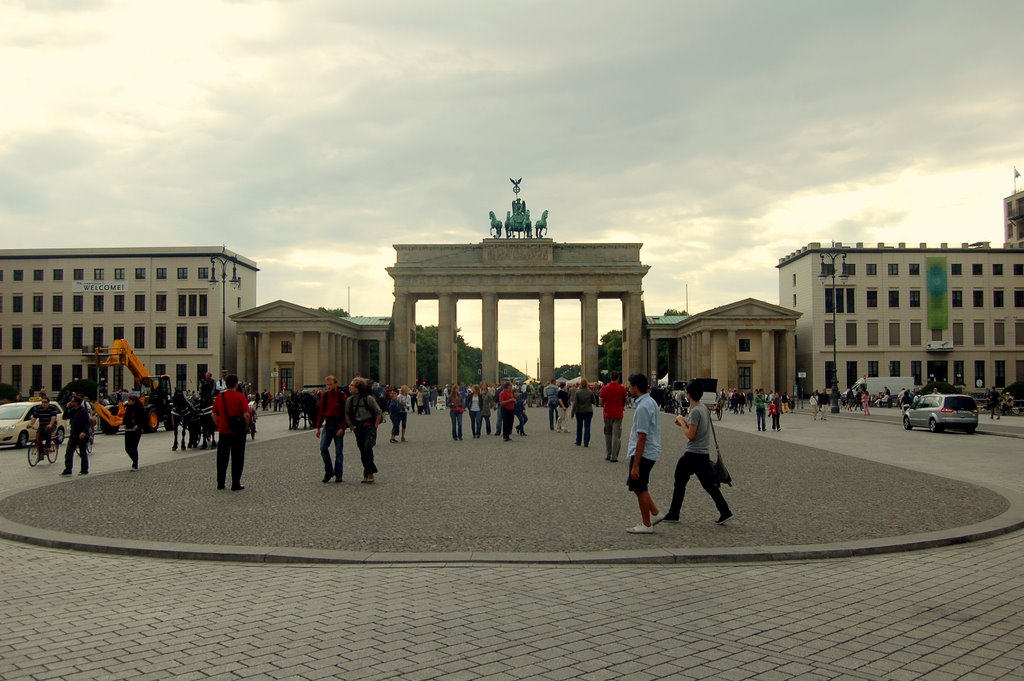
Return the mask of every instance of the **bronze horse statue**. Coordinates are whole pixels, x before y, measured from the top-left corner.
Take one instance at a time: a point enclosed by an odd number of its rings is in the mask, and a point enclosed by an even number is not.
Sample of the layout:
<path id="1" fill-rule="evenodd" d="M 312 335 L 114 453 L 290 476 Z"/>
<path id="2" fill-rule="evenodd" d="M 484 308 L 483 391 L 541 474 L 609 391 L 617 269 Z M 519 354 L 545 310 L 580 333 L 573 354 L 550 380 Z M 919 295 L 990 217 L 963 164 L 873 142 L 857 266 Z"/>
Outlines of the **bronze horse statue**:
<path id="1" fill-rule="evenodd" d="M 547 226 L 548 210 L 544 210 L 541 217 L 534 225 L 534 229 L 536 238 L 542 238 L 547 231 Z"/>
<path id="2" fill-rule="evenodd" d="M 494 212 L 490 210 L 489 214 L 490 220 L 490 232 L 496 239 L 501 237 L 504 224 L 498 219 L 497 219 Z"/>

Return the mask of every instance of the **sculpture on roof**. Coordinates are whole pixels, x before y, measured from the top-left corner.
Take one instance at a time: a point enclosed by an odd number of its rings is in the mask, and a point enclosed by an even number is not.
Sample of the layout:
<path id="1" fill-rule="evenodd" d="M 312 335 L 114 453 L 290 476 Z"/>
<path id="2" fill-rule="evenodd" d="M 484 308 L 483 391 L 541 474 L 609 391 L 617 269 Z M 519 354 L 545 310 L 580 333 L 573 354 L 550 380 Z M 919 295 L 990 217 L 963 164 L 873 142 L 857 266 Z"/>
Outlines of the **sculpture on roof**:
<path id="1" fill-rule="evenodd" d="M 521 178 L 517 180 L 509 178 L 512 183 L 515 197 L 503 223 L 496 217 L 493 211 L 490 212 L 490 230 L 493 238 L 501 238 L 501 228 L 504 227 L 505 238 L 535 238 L 542 238 L 547 231 L 547 219 L 548 211 L 544 211 L 536 226 L 536 233 L 526 201 L 519 197 Z"/>

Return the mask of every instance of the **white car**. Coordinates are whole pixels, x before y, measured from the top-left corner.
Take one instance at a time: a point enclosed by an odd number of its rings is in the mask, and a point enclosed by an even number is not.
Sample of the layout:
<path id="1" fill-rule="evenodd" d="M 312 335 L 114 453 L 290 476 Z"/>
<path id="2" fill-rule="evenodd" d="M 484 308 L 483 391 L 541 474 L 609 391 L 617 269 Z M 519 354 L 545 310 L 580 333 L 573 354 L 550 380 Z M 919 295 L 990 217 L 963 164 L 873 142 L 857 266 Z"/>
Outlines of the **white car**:
<path id="1" fill-rule="evenodd" d="M 14 445 L 20 448 L 24 448 L 35 441 L 37 428 L 28 426 L 32 418 L 28 416 L 30 410 L 40 402 L 15 402 L 0 405 L 0 445 Z M 58 444 L 64 443 L 66 423 L 59 416 L 55 439 Z M 63 412 L 59 404 L 51 402 L 57 409 L 62 418 Z"/>

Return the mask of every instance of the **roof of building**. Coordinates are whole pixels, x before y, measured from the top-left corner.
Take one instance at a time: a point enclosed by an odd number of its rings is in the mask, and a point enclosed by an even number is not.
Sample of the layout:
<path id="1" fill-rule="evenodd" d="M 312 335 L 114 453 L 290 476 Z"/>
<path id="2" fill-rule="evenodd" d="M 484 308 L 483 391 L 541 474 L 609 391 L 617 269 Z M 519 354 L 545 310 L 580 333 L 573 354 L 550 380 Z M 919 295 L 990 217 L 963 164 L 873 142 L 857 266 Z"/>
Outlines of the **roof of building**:
<path id="1" fill-rule="evenodd" d="M 779 259 L 777 267 L 781 267 L 802 257 L 833 248 L 853 253 L 866 253 L 899 252 L 903 253 L 916 252 L 935 254 L 948 253 L 981 252 L 1007 254 L 1022 254 L 1022 249 L 998 247 L 992 247 L 990 241 L 963 242 L 958 246 L 951 246 L 946 242 L 930 246 L 926 243 L 921 243 L 917 246 L 909 245 L 903 241 L 896 244 L 888 244 L 880 242 L 873 246 L 858 242 L 854 244 L 846 244 L 839 242 L 832 244 L 823 244 L 819 242 L 812 242 L 789 254 Z"/>

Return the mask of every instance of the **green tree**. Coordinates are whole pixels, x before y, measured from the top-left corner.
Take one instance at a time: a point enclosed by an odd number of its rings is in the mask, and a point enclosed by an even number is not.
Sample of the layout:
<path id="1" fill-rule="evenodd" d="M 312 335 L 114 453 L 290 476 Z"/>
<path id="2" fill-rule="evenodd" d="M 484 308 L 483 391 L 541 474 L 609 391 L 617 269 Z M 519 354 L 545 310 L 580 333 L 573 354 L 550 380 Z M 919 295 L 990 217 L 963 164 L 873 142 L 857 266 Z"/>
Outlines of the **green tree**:
<path id="1" fill-rule="evenodd" d="M 348 311 L 341 308 L 327 308 L 320 306 L 317 310 L 331 315 L 339 317 L 346 318 L 351 316 Z"/>
<path id="2" fill-rule="evenodd" d="M 563 378 L 570 379 L 578 377 L 581 375 L 581 364 L 567 364 L 555 368 L 554 373 L 554 378 Z"/>
<path id="3" fill-rule="evenodd" d="M 611 330 L 600 337 L 598 352 L 598 368 L 601 380 L 607 381 L 606 373 L 614 370 L 621 371 L 622 365 L 622 330 Z"/>
<path id="4" fill-rule="evenodd" d="M 416 331 L 416 381 L 425 381 L 431 385 L 437 384 L 437 360 L 438 356 L 437 347 L 437 325 L 427 327 L 417 324 Z"/>
<path id="5" fill-rule="evenodd" d="M 17 389 L 12 385 L 4 383 L 0 383 L 0 403 L 11 402 L 15 400 L 17 396 Z"/>
<path id="6" fill-rule="evenodd" d="M 70 382 L 63 387 L 58 395 L 57 399 L 62 405 L 70 392 L 74 392 L 80 395 L 84 395 L 88 398 L 93 399 L 97 398 L 98 383 L 89 379 L 77 379 Z"/>
<path id="7" fill-rule="evenodd" d="M 427 381 L 431 386 L 439 383 L 437 372 L 438 351 L 437 344 L 437 326 L 426 326 L 417 325 L 416 337 L 417 381 Z M 482 373 L 482 352 L 480 348 L 469 346 L 461 335 L 456 331 L 457 358 L 458 356 L 457 377 L 460 382 L 471 384 L 480 382 Z M 502 379 L 506 377 L 523 379 L 526 375 L 516 367 L 499 362 L 499 375 Z"/>
<path id="8" fill-rule="evenodd" d="M 685 311 L 680 311 L 673 308 L 668 308 L 663 314 L 663 316 L 688 316 L 688 313 Z"/>

